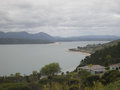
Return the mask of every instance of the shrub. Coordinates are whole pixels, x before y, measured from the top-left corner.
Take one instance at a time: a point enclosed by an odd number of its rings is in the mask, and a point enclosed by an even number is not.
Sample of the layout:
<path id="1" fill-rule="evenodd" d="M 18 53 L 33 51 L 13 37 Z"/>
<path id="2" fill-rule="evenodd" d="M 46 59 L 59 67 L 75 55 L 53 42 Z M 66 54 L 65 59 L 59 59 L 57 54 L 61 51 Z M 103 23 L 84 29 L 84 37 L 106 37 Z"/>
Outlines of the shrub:
<path id="1" fill-rule="evenodd" d="M 102 83 L 105 84 L 105 85 L 120 79 L 120 72 L 117 70 L 111 70 L 113 71 L 109 71 L 105 73 L 102 77 Z"/>
<path id="2" fill-rule="evenodd" d="M 69 90 L 79 90 L 79 87 L 76 85 L 72 85 Z"/>
<path id="3" fill-rule="evenodd" d="M 0 90 L 32 90 L 27 84 L 17 83 L 5 83 L 0 85 Z"/>

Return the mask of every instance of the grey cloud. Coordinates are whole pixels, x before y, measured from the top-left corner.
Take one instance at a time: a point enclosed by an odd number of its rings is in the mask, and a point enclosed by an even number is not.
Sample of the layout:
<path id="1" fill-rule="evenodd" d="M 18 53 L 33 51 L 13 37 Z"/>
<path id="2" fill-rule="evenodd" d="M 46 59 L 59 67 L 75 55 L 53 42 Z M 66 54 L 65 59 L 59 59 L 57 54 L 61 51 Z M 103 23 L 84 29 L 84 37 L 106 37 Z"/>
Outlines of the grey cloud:
<path id="1" fill-rule="evenodd" d="M 118 0 L 50 0 L 52 1 L 48 0 L 18 0 L 20 1 L 12 0 L 0 0 L 1 1 L 0 6 L 0 31 L 26 31 L 34 33 L 39 32 L 45 32 L 55 36 L 59 35 L 62 36 L 72 36 L 79 35 L 98 34 L 106 34 L 102 32 L 107 32 L 107 34 L 111 35 L 111 32 L 114 31 L 112 34 L 116 35 L 120 35 L 120 9 L 119 11 L 120 5 L 120 1 Z"/>

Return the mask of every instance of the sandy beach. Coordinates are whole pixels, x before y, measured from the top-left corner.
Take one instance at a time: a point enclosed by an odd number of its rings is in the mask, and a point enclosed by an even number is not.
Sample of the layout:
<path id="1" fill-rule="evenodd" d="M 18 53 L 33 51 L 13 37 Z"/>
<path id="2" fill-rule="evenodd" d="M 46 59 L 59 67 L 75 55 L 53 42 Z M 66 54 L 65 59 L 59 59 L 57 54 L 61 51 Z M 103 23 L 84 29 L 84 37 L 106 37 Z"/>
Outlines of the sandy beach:
<path id="1" fill-rule="evenodd" d="M 88 56 L 92 55 L 89 53 L 77 51 L 72 51 L 68 50 L 68 52 L 80 53 L 87 56 Z"/>

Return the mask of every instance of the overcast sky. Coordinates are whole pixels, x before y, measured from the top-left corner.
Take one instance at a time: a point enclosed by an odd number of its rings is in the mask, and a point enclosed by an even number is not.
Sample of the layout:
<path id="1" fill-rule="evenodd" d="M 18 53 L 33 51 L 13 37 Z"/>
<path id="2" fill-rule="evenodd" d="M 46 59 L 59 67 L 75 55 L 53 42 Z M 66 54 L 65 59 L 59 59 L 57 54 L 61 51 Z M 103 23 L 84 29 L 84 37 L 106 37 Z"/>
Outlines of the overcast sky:
<path id="1" fill-rule="evenodd" d="M 120 36 L 120 0 L 0 0 L 0 31 L 6 31 L 4 32 L 13 31 L 26 31 L 31 33 L 44 32 L 54 36 L 65 36 L 63 37 L 71 36 L 90 35 L 116 35 Z"/>

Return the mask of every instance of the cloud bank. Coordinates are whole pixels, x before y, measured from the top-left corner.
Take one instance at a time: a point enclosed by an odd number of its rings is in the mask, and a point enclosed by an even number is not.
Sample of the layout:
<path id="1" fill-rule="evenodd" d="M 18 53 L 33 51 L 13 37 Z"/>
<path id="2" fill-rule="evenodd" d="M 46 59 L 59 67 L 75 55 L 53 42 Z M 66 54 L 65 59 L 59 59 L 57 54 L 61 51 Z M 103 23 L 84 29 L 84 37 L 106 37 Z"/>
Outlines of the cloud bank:
<path id="1" fill-rule="evenodd" d="M 90 35 L 116 35 L 120 36 L 120 0 L 0 0 L 0 31 L 8 32 L 11 31 L 26 31 L 32 33 L 45 32 L 51 35 L 56 36 L 61 36 L 66 37 L 71 36 Z"/>

